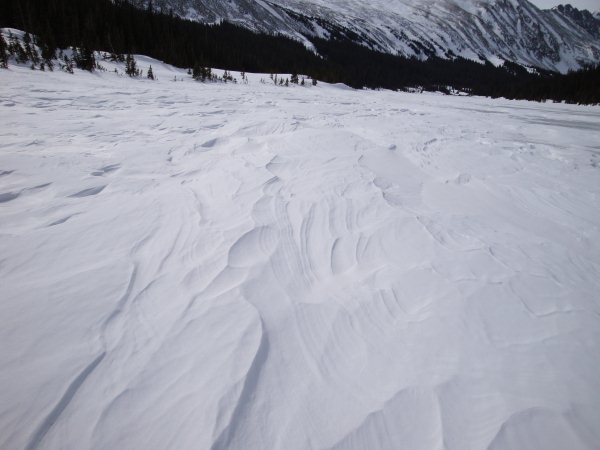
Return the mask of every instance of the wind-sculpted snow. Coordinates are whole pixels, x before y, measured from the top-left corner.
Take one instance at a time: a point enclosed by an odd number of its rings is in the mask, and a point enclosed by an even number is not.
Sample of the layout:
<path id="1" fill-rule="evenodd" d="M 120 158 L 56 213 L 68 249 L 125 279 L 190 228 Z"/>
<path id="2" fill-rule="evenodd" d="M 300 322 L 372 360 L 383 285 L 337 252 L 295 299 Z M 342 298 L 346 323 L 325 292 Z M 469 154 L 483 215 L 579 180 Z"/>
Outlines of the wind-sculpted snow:
<path id="1" fill-rule="evenodd" d="M 195 84 L 184 72 L 139 57 L 142 69 L 151 63 L 159 81 L 133 80 L 108 73 L 43 73 L 13 66 L 0 72 L 0 399 L 0 447 L 8 449 L 488 449 L 594 449 L 600 447 L 600 152 L 600 108 L 375 91 L 356 91 L 329 85 L 281 88 L 259 82 L 261 75 L 250 75 L 249 84 Z"/>

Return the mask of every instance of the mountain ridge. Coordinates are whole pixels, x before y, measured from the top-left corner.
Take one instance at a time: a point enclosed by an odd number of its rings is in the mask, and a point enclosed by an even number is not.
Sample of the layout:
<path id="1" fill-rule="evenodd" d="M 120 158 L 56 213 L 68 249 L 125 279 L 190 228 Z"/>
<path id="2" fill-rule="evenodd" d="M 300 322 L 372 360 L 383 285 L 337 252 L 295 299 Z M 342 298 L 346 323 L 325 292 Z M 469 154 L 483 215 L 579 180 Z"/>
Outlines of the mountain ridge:
<path id="1" fill-rule="evenodd" d="M 151 3 L 156 7 L 195 21 L 212 23 L 224 20 L 256 31 L 285 34 L 310 45 L 311 38 L 318 37 L 348 39 L 379 51 L 422 59 L 434 56 L 449 58 L 456 56 L 498 64 L 505 60 L 529 66 L 564 72 L 600 61 L 600 22 L 591 12 L 567 5 L 547 10 L 541 10 L 527 0 L 397 0 L 386 2 L 379 0 L 365 4 L 357 1 L 283 0 L 277 3 L 266 0 L 233 0 L 229 2 L 214 0 L 155 0 Z M 136 1 L 141 8 L 149 5 L 147 0 Z"/>

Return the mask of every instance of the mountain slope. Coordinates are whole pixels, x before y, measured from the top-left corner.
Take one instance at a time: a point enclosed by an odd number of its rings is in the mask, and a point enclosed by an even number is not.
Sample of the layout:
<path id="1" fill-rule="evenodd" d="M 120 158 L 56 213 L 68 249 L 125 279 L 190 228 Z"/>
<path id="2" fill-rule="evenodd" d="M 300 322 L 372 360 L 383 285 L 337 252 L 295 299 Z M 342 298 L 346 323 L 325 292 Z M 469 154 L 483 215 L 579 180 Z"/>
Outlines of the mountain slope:
<path id="1" fill-rule="evenodd" d="M 580 21 L 556 11 L 539 9 L 526 0 L 378 0 L 367 2 L 356 0 L 282 0 L 276 3 L 267 1 L 233 0 L 226 2 L 218 0 L 158 0 L 153 3 L 158 7 L 172 10 L 178 15 L 200 21 L 227 20 L 260 31 L 281 32 L 295 37 L 314 36 L 344 36 L 379 50 L 422 58 L 432 55 L 446 57 L 458 55 L 475 59 L 506 60 L 563 72 L 600 59 L 600 39 L 596 33 Z"/>
<path id="2" fill-rule="evenodd" d="M 600 39 L 600 15 L 597 13 L 594 14 L 586 10 L 580 10 L 568 4 L 566 5 L 560 5 L 552 9 L 553 14 L 560 15 L 562 20 L 569 20 L 584 29 L 597 39 Z"/>

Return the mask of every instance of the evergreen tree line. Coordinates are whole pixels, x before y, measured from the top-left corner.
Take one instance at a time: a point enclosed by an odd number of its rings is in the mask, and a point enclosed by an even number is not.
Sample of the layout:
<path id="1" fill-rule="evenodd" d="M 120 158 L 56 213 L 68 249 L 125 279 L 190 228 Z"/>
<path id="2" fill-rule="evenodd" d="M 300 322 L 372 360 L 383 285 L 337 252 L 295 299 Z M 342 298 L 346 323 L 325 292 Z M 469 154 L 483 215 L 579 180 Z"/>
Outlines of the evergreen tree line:
<path id="1" fill-rule="evenodd" d="M 228 23 L 214 24 L 202 24 L 175 17 L 172 13 L 155 11 L 151 6 L 145 9 L 136 8 L 126 0 L 91 0 L 83 2 L 68 0 L 0 0 L 0 27 L 11 27 L 28 31 L 37 37 L 42 60 L 67 47 L 76 47 L 84 61 L 94 50 L 102 50 L 114 55 L 138 53 L 145 54 L 176 66 L 193 68 L 195 79 L 206 80 L 214 76 L 206 67 L 220 67 L 228 70 L 270 73 L 303 73 L 313 78 L 331 82 L 343 82 L 353 87 L 404 89 L 419 86 L 427 90 L 445 90 L 452 88 L 478 95 L 519 99 L 565 101 L 579 103 L 600 103 L 600 65 L 564 75 L 541 70 L 533 74 L 516 64 L 506 63 L 499 68 L 489 63 L 481 64 L 461 58 L 447 59 L 432 57 L 425 61 L 377 52 L 357 44 L 342 36 L 328 40 L 317 38 L 311 39 L 318 53 L 314 54 L 300 43 L 285 36 L 261 34 Z M 6 64 L 6 49 L 0 49 L 0 64 Z"/>
<path id="2" fill-rule="evenodd" d="M 48 46 L 36 36 L 32 36 L 26 31 L 21 39 L 9 31 L 5 39 L 4 35 L 0 33 L 0 68 L 8 68 L 9 58 L 13 57 L 18 64 L 29 64 L 32 70 L 53 71 L 56 64 L 66 72 L 73 73 L 74 67 L 87 71 L 106 70 L 96 58 L 95 52 L 85 47 L 71 47 L 67 53 L 61 49 L 55 49 Z M 134 57 L 130 54 L 125 55 L 105 52 L 100 54 L 101 60 L 125 63 L 124 73 L 131 77 L 138 77 L 142 75 L 142 70 L 138 68 Z M 147 72 L 147 78 L 154 80 L 155 78 L 151 65 Z"/>

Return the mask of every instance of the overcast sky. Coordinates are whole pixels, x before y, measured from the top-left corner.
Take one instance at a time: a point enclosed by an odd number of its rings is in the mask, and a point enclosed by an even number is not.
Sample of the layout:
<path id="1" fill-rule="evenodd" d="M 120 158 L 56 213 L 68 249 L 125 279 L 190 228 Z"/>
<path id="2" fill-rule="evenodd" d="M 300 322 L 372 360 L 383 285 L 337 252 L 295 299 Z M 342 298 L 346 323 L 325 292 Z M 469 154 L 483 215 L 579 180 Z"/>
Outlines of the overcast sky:
<path id="1" fill-rule="evenodd" d="M 540 8 L 550 8 L 559 4 L 569 4 L 580 9 L 588 9 L 592 11 L 600 10 L 600 0 L 536 0 L 529 0 L 534 4 Z"/>

